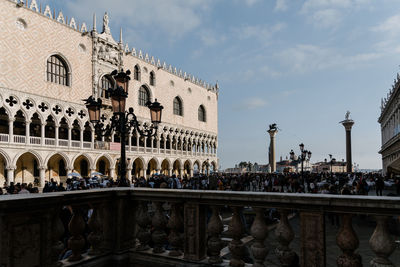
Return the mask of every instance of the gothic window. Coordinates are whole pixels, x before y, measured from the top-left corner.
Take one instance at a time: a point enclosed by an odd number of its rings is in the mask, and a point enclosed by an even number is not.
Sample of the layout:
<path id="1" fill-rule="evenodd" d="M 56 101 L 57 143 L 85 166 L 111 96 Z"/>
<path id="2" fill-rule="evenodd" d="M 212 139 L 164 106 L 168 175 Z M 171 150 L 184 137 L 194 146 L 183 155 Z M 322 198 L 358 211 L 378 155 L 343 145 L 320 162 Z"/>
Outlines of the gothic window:
<path id="1" fill-rule="evenodd" d="M 198 120 L 201 121 L 206 122 L 206 113 L 205 109 L 203 105 L 200 105 L 198 109 Z"/>
<path id="2" fill-rule="evenodd" d="M 63 85 L 70 86 L 69 78 L 69 71 L 67 65 L 59 56 L 53 55 L 48 58 L 47 63 L 47 81 Z"/>
<path id="3" fill-rule="evenodd" d="M 146 103 L 150 100 L 150 96 L 149 91 L 145 86 L 141 86 L 139 90 L 139 105 L 142 106 L 146 106 Z"/>
<path id="4" fill-rule="evenodd" d="M 113 83 L 111 79 L 107 76 L 103 76 L 101 80 L 101 97 L 103 98 L 107 98 L 108 100 L 109 96 L 107 91 L 109 88 L 113 88 Z"/>
<path id="5" fill-rule="evenodd" d="M 150 75 L 149 82 L 151 86 L 155 86 L 155 74 L 152 70 L 150 73 Z"/>
<path id="6" fill-rule="evenodd" d="M 183 116 L 183 107 L 181 99 L 179 97 L 175 97 L 173 103 L 173 113 L 176 115 Z"/>
<path id="7" fill-rule="evenodd" d="M 140 67 L 137 65 L 135 65 L 134 70 L 134 79 L 140 81 Z"/>

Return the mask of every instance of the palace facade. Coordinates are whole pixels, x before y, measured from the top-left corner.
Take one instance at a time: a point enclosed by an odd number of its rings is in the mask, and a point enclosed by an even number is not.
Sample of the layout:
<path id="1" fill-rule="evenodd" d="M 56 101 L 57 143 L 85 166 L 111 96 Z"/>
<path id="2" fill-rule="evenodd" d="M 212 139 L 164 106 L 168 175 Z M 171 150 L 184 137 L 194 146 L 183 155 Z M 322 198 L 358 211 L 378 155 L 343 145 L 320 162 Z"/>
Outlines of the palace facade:
<path id="1" fill-rule="evenodd" d="M 379 152 L 382 156 L 382 171 L 384 175 L 400 174 L 400 93 L 399 89 L 400 85 L 400 76 L 398 73 L 396 78 L 392 87 L 385 98 L 381 100 L 381 113 L 378 121 L 381 127 L 381 148 Z"/>
<path id="2" fill-rule="evenodd" d="M 114 178 L 118 176 L 118 160 L 120 156 L 120 137 L 113 134 L 107 137 L 97 137 L 89 120 L 87 110 L 82 100 L 91 95 L 102 98 L 105 111 L 102 120 L 107 124 L 112 114 L 110 100 L 106 90 L 115 85 L 110 73 L 116 69 L 130 69 L 132 73 L 127 102 L 127 107 L 133 107 L 141 124 L 150 124 L 150 115 L 145 103 L 157 99 L 164 107 L 161 124 L 155 138 L 143 138 L 136 132 L 130 132 L 127 142 L 128 178 L 146 176 L 156 173 L 192 176 L 195 171 L 204 172 L 216 170 L 218 165 L 217 151 L 218 121 L 218 84 L 210 85 L 189 74 L 164 63 L 135 48 L 129 49 L 128 44 L 123 42 L 122 29 L 118 43 L 112 36 L 109 26 L 109 16 L 107 12 L 102 19 L 102 28 L 98 30 L 95 14 L 91 30 L 83 23 L 79 23 L 72 17 L 66 17 L 60 10 L 58 14 L 48 6 L 42 7 L 36 0 L 22 1 L 0 0 L 1 37 L 0 48 L 0 184 L 14 182 L 33 182 L 36 177 L 42 186 L 49 179 L 64 181 L 70 172 L 76 172 L 88 177 L 94 172 L 99 172 Z"/>

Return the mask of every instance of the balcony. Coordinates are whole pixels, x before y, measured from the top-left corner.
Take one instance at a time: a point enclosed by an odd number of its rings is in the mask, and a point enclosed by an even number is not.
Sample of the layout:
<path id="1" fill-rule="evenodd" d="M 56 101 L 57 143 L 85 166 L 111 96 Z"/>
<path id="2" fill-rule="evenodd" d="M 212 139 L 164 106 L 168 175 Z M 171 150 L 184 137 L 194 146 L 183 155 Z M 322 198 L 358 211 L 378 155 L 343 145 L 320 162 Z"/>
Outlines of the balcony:
<path id="1" fill-rule="evenodd" d="M 371 262 L 372 266 L 394 266 L 390 261 L 399 260 L 398 252 L 392 255 L 396 245 L 389 232 L 388 221 L 391 216 L 398 215 L 400 211 L 400 203 L 397 198 L 379 198 L 359 196 L 347 196 L 214 191 L 198 191 L 186 190 L 113 188 L 60 193 L 0 196 L 0 208 L 2 212 L 1 251 L 1 266 L 193 266 L 226 265 L 247 267 L 251 260 L 255 266 L 263 266 L 266 257 L 276 258 L 277 266 L 302 266 L 361 266 L 361 259 L 357 251 L 359 244 L 357 233 L 353 229 L 352 217 L 356 215 L 368 216 L 376 221 L 375 229 L 369 239 L 371 258 L 363 259 L 364 264 Z M 325 215 L 336 214 L 340 216 L 341 225 L 336 234 L 338 256 L 334 265 L 327 264 L 328 253 L 326 247 Z M 274 225 L 267 225 L 265 221 L 265 211 L 272 207 L 279 209 L 280 221 Z M 253 218 L 251 223 L 243 214 L 244 207 Z M 291 247 L 297 240 L 301 246 L 297 251 Z M 223 220 L 220 215 L 222 210 L 230 215 Z M 299 218 L 299 225 L 295 227 L 292 218 Z M 66 259 L 57 261 L 62 253 Z M 251 254 L 245 257 L 246 251 Z"/>
<path id="2" fill-rule="evenodd" d="M 0 144 L 10 144 L 27 146 L 46 147 L 56 147 L 77 149 L 81 149 L 88 150 L 86 149 L 103 150 L 116 150 L 110 147 L 115 147 L 119 148 L 119 143 L 115 143 L 111 142 L 93 140 L 93 142 L 75 140 L 48 138 L 43 138 L 35 136 L 13 134 L 11 139 L 9 134 L 0 133 Z M 172 149 L 168 149 L 152 147 L 147 147 L 137 146 L 132 144 L 131 146 L 127 145 L 125 150 L 128 152 L 137 152 L 145 154 L 166 154 L 170 155 L 193 156 L 193 155 L 207 157 L 217 157 L 216 153 L 210 153 L 197 151 L 197 152 L 188 151 Z"/>

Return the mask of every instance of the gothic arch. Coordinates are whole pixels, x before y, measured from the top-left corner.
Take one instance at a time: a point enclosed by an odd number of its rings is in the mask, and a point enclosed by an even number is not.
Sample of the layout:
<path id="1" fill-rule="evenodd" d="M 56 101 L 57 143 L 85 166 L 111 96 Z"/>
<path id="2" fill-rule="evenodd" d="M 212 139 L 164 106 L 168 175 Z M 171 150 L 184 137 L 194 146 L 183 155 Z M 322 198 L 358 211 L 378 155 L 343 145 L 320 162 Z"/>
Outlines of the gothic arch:
<path id="1" fill-rule="evenodd" d="M 58 154 L 59 155 L 64 159 L 65 165 L 67 168 L 71 168 L 71 164 L 68 157 L 64 152 L 60 151 L 57 151 L 50 153 L 46 158 L 44 162 L 44 165 L 47 166 L 49 161 L 53 156 Z"/>
<path id="2" fill-rule="evenodd" d="M 72 66 L 70 62 L 62 53 L 58 52 L 54 52 L 52 53 L 51 53 L 46 57 L 43 65 L 44 67 L 44 80 L 47 81 L 47 63 L 48 59 L 52 56 L 56 56 L 60 58 L 65 64 L 67 68 L 67 86 L 70 87 L 72 86 Z"/>
<path id="3" fill-rule="evenodd" d="M 109 162 L 110 166 L 115 166 L 116 162 L 115 163 L 111 156 L 107 153 L 103 153 L 103 154 L 98 155 L 95 160 L 94 163 L 96 166 L 98 162 L 102 157 L 105 157 Z"/>
<path id="4" fill-rule="evenodd" d="M 73 166 L 76 160 L 81 156 L 83 156 L 88 160 L 89 164 L 89 169 L 94 169 L 95 167 L 93 161 L 93 160 L 89 154 L 85 153 L 77 153 L 79 154 L 75 155 L 71 161 L 72 166 Z"/>
<path id="5" fill-rule="evenodd" d="M 31 154 L 38 160 L 39 166 L 46 166 L 43 164 L 43 160 L 41 156 L 37 151 L 33 150 L 24 150 L 26 151 L 22 151 L 18 153 L 17 153 L 13 160 L 12 165 L 12 166 L 16 166 L 17 164 L 18 159 L 24 154 L 26 153 L 30 153 Z"/>
<path id="6" fill-rule="evenodd" d="M 6 168 L 9 167 L 10 167 L 11 163 L 11 159 L 10 157 L 4 150 L 0 149 L 0 155 L 3 156 L 4 159 L 6 163 Z M 13 166 L 15 166 L 14 164 Z"/>

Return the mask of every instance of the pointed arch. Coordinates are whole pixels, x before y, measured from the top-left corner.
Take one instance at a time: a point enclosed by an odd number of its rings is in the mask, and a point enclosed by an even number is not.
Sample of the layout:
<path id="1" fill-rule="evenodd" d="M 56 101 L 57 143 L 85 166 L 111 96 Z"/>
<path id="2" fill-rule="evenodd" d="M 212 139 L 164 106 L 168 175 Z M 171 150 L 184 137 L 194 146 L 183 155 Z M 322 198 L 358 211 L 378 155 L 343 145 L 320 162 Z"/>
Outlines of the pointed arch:
<path id="1" fill-rule="evenodd" d="M 65 166 L 67 166 L 67 168 L 71 168 L 71 164 L 69 160 L 69 158 L 66 153 L 65 153 L 61 151 L 57 151 L 50 153 L 46 158 L 44 162 L 44 165 L 47 166 L 49 161 L 52 157 L 56 155 L 60 155 L 64 161 L 65 162 Z"/>
<path id="2" fill-rule="evenodd" d="M 42 157 L 41 156 L 37 151 L 33 150 L 29 149 L 31 150 L 25 150 L 18 153 L 17 153 L 12 162 L 12 165 L 15 166 L 16 166 L 18 160 L 23 154 L 28 153 L 32 154 L 37 160 L 39 164 L 39 166 L 44 166 Z"/>
<path id="3" fill-rule="evenodd" d="M 176 96 L 173 101 L 173 113 L 174 115 L 183 116 L 184 113 L 182 112 L 184 111 L 183 108 L 183 101 L 181 97 L 180 96 Z"/>
<path id="4" fill-rule="evenodd" d="M 95 166 L 94 165 L 93 159 L 91 157 L 88 153 L 77 153 L 79 154 L 75 155 L 71 161 L 72 166 L 73 165 L 77 159 L 81 156 L 85 157 L 88 161 L 89 163 L 89 167 L 90 169 L 94 169 Z"/>
<path id="5" fill-rule="evenodd" d="M 4 150 L 0 149 L 0 155 L 4 158 L 6 165 L 5 167 L 7 168 L 12 166 L 11 165 L 12 162 L 10 157 Z M 15 166 L 14 164 L 13 166 Z"/>
<path id="6" fill-rule="evenodd" d="M 50 55 L 46 60 L 46 81 L 66 86 L 71 86 L 71 65 L 65 56 L 64 56 L 60 53 L 57 52 Z"/>

